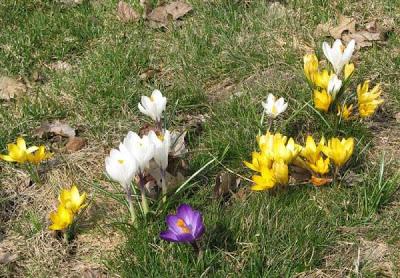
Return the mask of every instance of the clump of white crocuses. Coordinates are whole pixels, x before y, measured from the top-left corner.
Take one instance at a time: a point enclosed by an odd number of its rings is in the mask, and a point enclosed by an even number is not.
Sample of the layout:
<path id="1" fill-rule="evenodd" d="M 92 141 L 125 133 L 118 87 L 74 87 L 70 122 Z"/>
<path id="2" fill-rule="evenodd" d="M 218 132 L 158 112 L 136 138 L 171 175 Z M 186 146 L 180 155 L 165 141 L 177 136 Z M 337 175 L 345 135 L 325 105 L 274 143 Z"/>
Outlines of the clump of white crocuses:
<path id="1" fill-rule="evenodd" d="M 262 102 L 262 105 L 264 109 L 264 114 L 263 112 L 260 124 L 262 126 L 264 122 L 264 116 L 266 115 L 268 118 L 269 125 L 268 130 L 270 129 L 273 123 L 273 120 L 279 116 L 281 114 L 287 110 L 288 104 L 284 99 L 282 96 L 278 100 L 272 93 L 268 94 L 266 102 Z M 261 134 L 261 130 L 259 130 L 260 135 Z"/>
<path id="2" fill-rule="evenodd" d="M 324 42 L 322 46 L 323 52 L 328 61 L 330 62 L 334 70 L 337 75 L 340 75 L 344 66 L 349 63 L 355 49 L 355 40 L 351 40 L 348 44 L 346 48 L 340 39 L 336 39 L 332 46 L 332 47 L 326 42 Z"/>
<path id="3" fill-rule="evenodd" d="M 156 125 L 156 131 L 150 131 L 147 135 L 139 136 L 137 133 L 130 131 L 120 145 L 118 150 L 116 149 L 111 150 L 110 154 L 105 161 L 107 173 L 111 179 L 121 184 L 125 191 L 131 215 L 132 221 L 136 226 L 136 215 L 132 198 L 132 181 L 137 176 L 137 184 L 141 192 L 141 203 L 144 216 L 149 212 L 149 208 L 146 195 L 146 175 L 149 169 L 150 161 L 154 160 L 156 164 L 160 167 L 163 198 L 165 202 L 167 193 L 166 178 L 166 171 L 168 164 L 168 157 L 171 145 L 171 133 L 167 130 L 163 128 L 162 115 L 166 107 L 166 99 L 159 90 L 154 90 L 151 97 L 142 96 L 141 101 L 138 106 L 140 111 L 154 120 Z"/>

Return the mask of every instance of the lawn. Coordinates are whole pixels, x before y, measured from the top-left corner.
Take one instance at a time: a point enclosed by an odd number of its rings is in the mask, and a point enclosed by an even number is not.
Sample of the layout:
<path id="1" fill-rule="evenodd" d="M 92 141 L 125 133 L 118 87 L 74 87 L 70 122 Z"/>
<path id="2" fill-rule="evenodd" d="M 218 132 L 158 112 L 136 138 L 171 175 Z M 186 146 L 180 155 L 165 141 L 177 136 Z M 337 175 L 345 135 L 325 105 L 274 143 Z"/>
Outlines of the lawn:
<path id="1" fill-rule="evenodd" d="M 117 18 L 117 1 L 85 0 L 77 4 L 72 1 L 2 0 L 0 6 L 0 76 L 7 76 L 24 83 L 27 89 L 23 95 L 11 100 L 0 100 L 0 151 L 5 154 L 8 144 L 23 135 L 28 144 L 43 144 L 55 154 L 47 165 L 43 184 L 32 184 L 28 175 L 17 165 L 0 161 L 0 277 L 126 277 L 359 277 L 396 277 L 400 266 L 399 238 L 400 218 L 399 176 L 400 136 L 400 2 L 396 0 L 362 0 L 358 1 L 296 0 L 280 1 L 250 0 L 189 0 L 194 10 L 176 22 L 170 22 L 166 28 L 152 28 L 142 19 L 137 22 L 123 22 Z M 137 131 L 152 122 L 140 113 L 137 105 L 142 95 L 149 95 L 158 88 L 168 99 L 165 120 L 169 129 L 187 130 L 187 146 L 185 178 L 193 177 L 181 191 L 168 197 L 167 203 L 153 201 L 150 205 L 151 212 L 146 219 L 139 219 L 138 229 L 131 225 L 120 187 L 106 176 L 104 160 L 130 130 Z M 382 84 L 384 102 L 372 118 L 337 123 L 335 115 L 326 115 L 313 108 L 311 93 L 303 73 L 303 56 L 313 51 L 322 59 L 322 41 L 334 42 L 333 38 L 319 35 L 315 31 L 319 23 L 337 25 L 340 14 L 356 19 L 358 29 L 373 20 L 392 22 L 394 27 L 381 42 L 356 50 L 353 59 L 356 69 L 352 78 L 355 85 L 367 79 Z M 242 165 L 257 147 L 256 136 L 267 131 L 267 123 L 260 124 L 263 108 L 261 104 L 269 93 L 286 98 L 289 108 L 275 120 L 272 128 L 304 144 L 307 135 L 331 137 L 354 137 L 356 142 L 353 156 L 343 172 L 343 178 L 321 187 L 301 183 L 269 191 L 256 192 L 250 190 L 251 171 Z M 50 230 L 49 213 L 55 209 L 60 189 L 72 184 L 88 193 L 89 205 L 82 215 L 75 238 L 67 244 Z M 158 233 L 166 229 L 165 217 L 183 203 L 189 204 L 203 214 L 206 230 L 200 242 L 202 256 L 196 256 L 189 244 L 175 244 L 161 240 Z M 87 143 L 82 149 L 67 152 L 64 138 L 37 137 L 35 129 L 43 123 L 56 120 L 68 123 Z M 215 197 L 214 189 L 221 174 L 232 172 L 240 176 L 240 185 L 225 198 Z M 134 0 L 125 1 L 137 5 Z"/>

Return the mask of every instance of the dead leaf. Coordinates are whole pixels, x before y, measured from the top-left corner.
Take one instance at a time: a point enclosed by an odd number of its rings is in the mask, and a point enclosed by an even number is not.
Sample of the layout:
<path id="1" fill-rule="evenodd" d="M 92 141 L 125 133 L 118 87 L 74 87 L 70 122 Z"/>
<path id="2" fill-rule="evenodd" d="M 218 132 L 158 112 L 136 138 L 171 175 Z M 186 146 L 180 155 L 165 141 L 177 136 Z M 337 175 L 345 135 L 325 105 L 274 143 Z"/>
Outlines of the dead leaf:
<path id="1" fill-rule="evenodd" d="M 156 74 L 160 72 L 160 70 L 149 68 L 147 69 L 139 75 L 139 78 L 144 81 L 147 81 L 153 78 L 155 75 Z"/>
<path id="2" fill-rule="evenodd" d="M 375 41 L 380 41 L 384 40 L 381 33 L 372 33 L 365 30 L 361 31 L 359 31 L 355 33 L 351 34 L 347 34 L 342 37 L 343 41 L 348 42 L 353 39 L 356 41 L 356 45 L 357 49 L 361 49 L 360 48 L 372 46 L 372 42 Z"/>
<path id="3" fill-rule="evenodd" d="M 6 264 L 14 261 L 17 260 L 18 256 L 17 254 L 12 254 L 9 252 L 1 252 L 0 255 L 0 264 Z"/>
<path id="4" fill-rule="evenodd" d="M 318 187 L 321 186 L 325 185 L 333 181 L 332 180 L 331 178 L 318 177 L 312 176 L 311 178 L 311 182 L 313 185 Z"/>
<path id="5" fill-rule="evenodd" d="M 74 129 L 69 125 L 65 123 L 63 123 L 58 120 L 57 120 L 52 123 L 50 123 L 46 122 L 42 123 L 40 127 L 35 129 L 34 132 L 34 136 L 36 137 L 43 138 L 44 136 L 48 137 L 47 136 L 51 137 L 55 135 L 59 135 L 63 137 L 75 137 L 76 133 Z"/>
<path id="6" fill-rule="evenodd" d="M 146 16 L 150 23 L 150 26 L 154 28 L 166 27 L 169 22 L 176 20 L 182 17 L 192 10 L 192 6 L 186 2 L 180 1 L 175 1 L 168 4 L 157 7 Z"/>
<path id="7" fill-rule="evenodd" d="M 172 131 L 171 134 L 171 143 L 169 155 L 173 157 L 181 157 L 187 153 L 188 151 L 186 147 L 185 138 L 187 132 L 185 130 L 184 132 Z"/>
<path id="8" fill-rule="evenodd" d="M 9 100 L 20 96 L 24 94 L 27 90 L 26 85 L 21 82 L 9 77 L 3 76 L 4 77 L 0 77 L 0 99 L 7 100 Z"/>
<path id="9" fill-rule="evenodd" d="M 314 31 L 314 36 L 317 37 L 329 37 L 330 35 L 331 23 L 329 22 L 325 23 L 319 23 Z"/>
<path id="10" fill-rule="evenodd" d="M 83 138 L 79 137 L 70 137 L 66 145 L 66 148 L 67 152 L 71 153 L 76 152 L 80 150 L 86 146 L 87 142 L 87 140 Z"/>
<path id="11" fill-rule="evenodd" d="M 217 198 L 221 198 L 226 202 L 233 193 L 237 191 L 240 185 L 241 181 L 241 179 L 235 175 L 229 172 L 221 172 L 217 174 L 214 189 L 214 197 Z"/>
<path id="12" fill-rule="evenodd" d="M 395 118 L 398 123 L 400 123 L 400 112 L 399 112 L 395 114 Z"/>
<path id="13" fill-rule="evenodd" d="M 293 180 L 289 183 L 297 184 L 295 183 L 300 183 L 308 181 L 311 179 L 311 175 L 309 171 L 301 167 L 293 165 L 290 165 L 290 179 L 292 179 Z"/>
<path id="14" fill-rule="evenodd" d="M 132 6 L 127 3 L 123 1 L 121 1 L 118 3 L 117 10 L 117 15 L 120 20 L 124 22 L 136 22 L 139 20 L 140 16 L 132 7 Z"/>
<path id="15" fill-rule="evenodd" d="M 355 26 L 356 22 L 354 18 L 348 17 L 341 15 L 339 18 L 339 22 L 338 26 L 330 28 L 329 31 L 330 35 L 334 38 L 337 39 L 341 39 L 342 36 L 344 32 L 353 33 L 357 32 L 356 31 Z"/>

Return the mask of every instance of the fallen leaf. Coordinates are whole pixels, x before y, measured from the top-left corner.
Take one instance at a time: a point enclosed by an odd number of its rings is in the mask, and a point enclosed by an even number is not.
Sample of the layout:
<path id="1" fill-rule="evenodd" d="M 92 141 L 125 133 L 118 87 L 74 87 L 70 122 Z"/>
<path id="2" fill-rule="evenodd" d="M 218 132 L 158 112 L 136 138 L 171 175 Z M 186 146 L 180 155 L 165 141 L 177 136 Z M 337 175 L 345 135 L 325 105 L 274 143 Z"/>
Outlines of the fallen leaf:
<path id="1" fill-rule="evenodd" d="M 7 100 L 9 100 L 20 96 L 24 94 L 27 90 L 26 85 L 21 82 L 9 77 L 3 76 L 4 77 L 0 77 L 0 99 Z"/>
<path id="2" fill-rule="evenodd" d="M 357 32 L 356 31 L 355 26 L 356 22 L 354 18 L 348 17 L 341 15 L 339 18 L 339 22 L 338 26 L 330 28 L 329 31 L 330 35 L 334 38 L 337 39 L 341 39 L 342 36 L 344 32 L 353 33 Z"/>
<path id="3" fill-rule="evenodd" d="M 226 202 L 233 193 L 237 191 L 240 185 L 241 181 L 242 180 L 235 175 L 229 172 L 221 172 L 217 174 L 214 189 L 214 197 L 217 198 L 221 198 Z"/>
<path id="4" fill-rule="evenodd" d="M 318 177 L 312 176 L 311 178 L 311 182 L 313 185 L 318 187 L 321 186 L 325 185 L 333 181 L 332 180 L 331 178 Z"/>
<path id="5" fill-rule="evenodd" d="M 18 256 L 17 254 L 12 254 L 8 252 L 1 252 L 0 255 L 0 264 L 6 264 L 14 261 L 17 260 Z"/>
<path id="6" fill-rule="evenodd" d="M 314 36 L 317 37 L 329 37 L 330 35 L 331 23 L 329 22 L 325 23 L 319 23 L 314 31 Z"/>
<path id="7" fill-rule="evenodd" d="M 192 10 L 192 6 L 186 2 L 180 1 L 176 1 L 157 7 L 146 16 L 150 23 L 150 26 L 154 28 L 166 27 L 169 22 L 176 20 L 182 17 Z"/>
<path id="8" fill-rule="evenodd" d="M 140 15 L 132 8 L 132 6 L 127 3 L 123 1 L 121 1 L 118 3 L 117 10 L 117 15 L 120 20 L 124 22 L 136 22 L 140 19 Z"/>
<path id="9" fill-rule="evenodd" d="M 139 78 L 144 81 L 147 81 L 151 79 L 155 76 L 155 74 L 160 72 L 160 71 L 155 69 L 149 68 L 147 69 L 139 75 Z"/>
<path id="10" fill-rule="evenodd" d="M 290 178 L 292 179 L 291 183 L 295 184 L 307 181 L 309 181 L 311 177 L 311 175 L 309 171 L 301 167 L 293 165 L 290 165 Z"/>
<path id="11" fill-rule="evenodd" d="M 36 128 L 34 131 L 34 136 L 36 137 L 43 138 L 44 136 L 48 137 L 47 136 L 51 137 L 55 135 L 59 135 L 63 137 L 75 137 L 76 133 L 74 129 L 67 124 L 63 123 L 58 120 L 55 121 L 51 123 L 46 122 L 42 123 L 40 127 Z"/>
<path id="12" fill-rule="evenodd" d="M 192 6 L 189 4 L 185 2 L 181 1 L 175 1 L 165 6 L 166 12 L 171 15 L 173 20 L 176 20 L 182 17 L 188 13 L 192 10 Z"/>
<path id="13" fill-rule="evenodd" d="M 187 153 L 188 151 L 186 147 L 185 138 L 187 132 L 186 131 L 182 132 L 172 131 L 171 134 L 171 143 L 169 155 L 173 157 L 181 157 Z"/>
<path id="14" fill-rule="evenodd" d="M 87 140 L 83 138 L 79 137 L 70 137 L 66 145 L 66 148 L 67 152 L 71 153 L 76 152 L 80 150 L 86 146 L 87 142 Z"/>
<path id="15" fill-rule="evenodd" d="M 399 112 L 395 114 L 395 118 L 398 123 L 400 123 L 400 112 Z"/>

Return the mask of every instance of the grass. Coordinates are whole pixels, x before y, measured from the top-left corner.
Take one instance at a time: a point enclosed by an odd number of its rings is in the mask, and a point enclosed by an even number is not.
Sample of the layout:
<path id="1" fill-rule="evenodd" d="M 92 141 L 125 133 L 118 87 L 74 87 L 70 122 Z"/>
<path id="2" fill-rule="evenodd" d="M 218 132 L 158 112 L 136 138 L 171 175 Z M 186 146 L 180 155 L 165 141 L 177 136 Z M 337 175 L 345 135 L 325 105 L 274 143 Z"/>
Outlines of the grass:
<path id="1" fill-rule="evenodd" d="M 316 25 L 336 18 L 337 13 L 352 15 L 361 23 L 377 17 L 390 18 L 399 24 L 399 6 L 392 0 L 352 1 L 297 0 L 272 6 L 264 1 L 202 1 L 191 1 L 195 11 L 185 18 L 182 26 L 172 26 L 164 31 L 151 29 L 145 23 L 125 24 L 118 21 L 115 14 L 117 1 L 85 1 L 80 5 L 72 6 L 51 1 L 18 1 L 6 0 L 0 3 L 0 22 L 2 26 L 0 46 L 0 75 L 26 78 L 32 86 L 26 97 L 18 101 L 1 103 L 5 108 L 0 111 L 0 144 L 5 152 L 5 146 L 19 135 L 25 135 L 30 143 L 44 143 L 55 148 L 57 144 L 32 137 L 34 128 L 44 121 L 63 119 L 80 130 L 80 135 L 88 139 L 88 147 L 75 154 L 58 154 L 59 168 L 49 170 L 47 182 L 40 188 L 24 187 L 25 176 L 11 166 L 2 163 L 0 198 L 0 208 L 14 212 L 4 218 L 5 228 L 0 228 L 6 243 L 22 237 L 27 246 L 10 249 L 20 254 L 19 259 L 0 274 L 6 276 L 15 273 L 24 276 L 73 275 L 76 262 L 84 269 L 101 269 L 125 277 L 148 276 L 213 276 L 288 277 L 322 268 L 326 265 L 326 255 L 344 240 L 356 242 L 359 237 L 383 241 L 394 248 L 398 245 L 397 180 L 396 171 L 396 138 L 390 134 L 386 145 L 375 144 L 383 130 L 395 129 L 393 115 L 399 111 L 399 38 L 396 30 L 390 34 L 386 45 L 375 45 L 357 53 L 355 83 L 367 78 L 384 84 L 386 104 L 373 120 L 362 124 L 355 122 L 336 124 L 331 118 L 321 115 L 308 104 L 310 93 L 302 74 L 302 57 L 312 46 L 322 58 L 320 47 L 324 39 L 313 36 Z M 251 174 L 241 165 L 255 147 L 255 137 L 261 127 L 259 123 L 262 110 L 260 102 L 269 93 L 285 97 L 290 103 L 289 108 L 275 128 L 301 142 L 307 134 L 348 137 L 353 135 L 358 143 L 355 156 L 349 166 L 359 179 L 316 189 L 310 185 L 296 186 L 273 193 L 251 193 L 247 191 L 242 199 L 235 195 L 226 205 L 212 199 L 214 176 L 224 168 L 215 162 L 195 178 L 188 189 L 171 198 L 170 202 L 135 231 L 125 224 L 128 216 L 123 206 L 97 190 L 93 184 L 98 183 L 112 192 L 116 191 L 103 176 L 105 156 L 129 130 L 137 130 L 148 121 L 139 115 L 137 103 L 141 95 L 149 93 L 158 87 L 168 98 L 168 126 L 173 127 L 187 127 L 186 116 L 209 115 L 201 130 L 190 130 L 188 135 L 190 172 L 194 173 L 214 156 L 220 158 L 225 166 L 247 176 Z M 74 181 L 94 196 L 93 209 L 88 211 L 88 220 L 78 237 L 76 254 L 61 244 L 47 231 L 49 211 L 53 209 L 59 188 L 68 185 Z M 204 249 L 203 258 L 196 259 L 188 246 L 169 244 L 158 239 L 158 233 L 165 228 L 164 216 L 186 201 L 204 213 L 207 232 L 201 242 Z M 72 64 L 71 71 L 55 71 L 48 66 L 60 60 Z M 97 244 L 114 233 L 121 235 L 109 249 Z M 159 70 L 149 81 L 138 77 L 149 68 Z M 351 257 L 343 260 L 336 268 L 352 267 Z M 32 76 L 37 72 L 44 76 L 44 82 L 35 82 Z M 360 235 L 354 230 L 368 226 L 368 232 Z M 340 232 L 343 227 L 352 228 L 350 233 Z M 395 258 L 397 253 L 392 252 L 393 265 L 399 262 Z M 382 149 L 386 150 L 385 160 L 381 156 Z"/>

